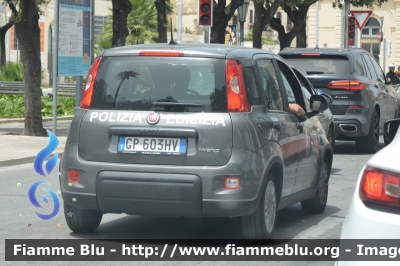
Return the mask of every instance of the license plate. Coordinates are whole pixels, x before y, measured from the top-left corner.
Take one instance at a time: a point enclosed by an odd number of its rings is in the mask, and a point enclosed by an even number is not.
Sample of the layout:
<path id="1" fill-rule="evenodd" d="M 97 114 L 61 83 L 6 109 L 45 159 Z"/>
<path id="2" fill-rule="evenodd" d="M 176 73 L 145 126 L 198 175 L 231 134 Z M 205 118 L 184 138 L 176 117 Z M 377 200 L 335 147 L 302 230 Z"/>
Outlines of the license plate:
<path id="1" fill-rule="evenodd" d="M 157 138 L 135 137 L 126 137 L 120 136 L 118 144 L 118 152 L 123 153 L 147 154 L 158 155 L 186 155 L 187 147 L 187 138 Z"/>
<path id="2" fill-rule="evenodd" d="M 317 95 L 322 95 L 323 91 L 320 89 L 315 89 Z"/>

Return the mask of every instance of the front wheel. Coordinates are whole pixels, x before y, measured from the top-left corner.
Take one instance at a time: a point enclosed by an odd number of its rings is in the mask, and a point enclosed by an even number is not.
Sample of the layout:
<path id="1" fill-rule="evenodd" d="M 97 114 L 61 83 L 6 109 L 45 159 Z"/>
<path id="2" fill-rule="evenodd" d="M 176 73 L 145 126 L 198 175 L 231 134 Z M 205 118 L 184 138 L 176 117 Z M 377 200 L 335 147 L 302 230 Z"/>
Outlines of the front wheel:
<path id="1" fill-rule="evenodd" d="M 314 197 L 308 200 L 305 200 L 301 202 L 301 206 L 304 212 L 312 214 L 317 214 L 321 213 L 325 210 L 327 202 L 328 195 L 329 181 L 329 173 L 330 173 L 327 160 L 326 156 L 324 160 L 322 163 L 319 174 L 318 183 L 318 188 L 317 192 Z"/>
<path id="2" fill-rule="evenodd" d="M 275 226 L 276 217 L 277 209 L 277 204 L 278 200 L 277 195 L 275 179 L 273 174 L 269 172 L 266 182 L 264 193 L 261 201 L 256 211 L 252 214 L 242 217 L 242 227 L 245 238 L 250 239 L 269 239 L 272 237 Z"/>

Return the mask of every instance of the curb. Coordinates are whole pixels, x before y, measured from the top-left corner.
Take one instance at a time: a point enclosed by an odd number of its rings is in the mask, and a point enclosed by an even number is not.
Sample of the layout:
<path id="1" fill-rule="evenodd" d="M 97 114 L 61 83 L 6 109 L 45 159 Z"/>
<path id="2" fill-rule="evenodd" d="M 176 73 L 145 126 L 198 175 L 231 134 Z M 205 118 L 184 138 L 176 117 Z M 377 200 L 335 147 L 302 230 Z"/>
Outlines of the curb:
<path id="1" fill-rule="evenodd" d="M 24 122 L 24 118 L 7 118 L 5 119 L 0 119 L 0 124 L 11 123 L 22 123 Z M 64 116 L 60 117 L 57 117 L 57 121 L 59 121 L 72 120 L 74 116 Z M 42 120 L 44 122 L 48 122 L 53 120 L 53 118 L 51 117 L 43 117 Z"/>
<path id="2" fill-rule="evenodd" d="M 8 160 L 4 161 L 0 161 L 0 167 L 14 166 L 17 165 L 30 163 L 34 164 L 33 163 L 36 156 L 32 156 L 23 158 Z M 62 158 L 63 152 L 58 154 L 60 160 Z"/>

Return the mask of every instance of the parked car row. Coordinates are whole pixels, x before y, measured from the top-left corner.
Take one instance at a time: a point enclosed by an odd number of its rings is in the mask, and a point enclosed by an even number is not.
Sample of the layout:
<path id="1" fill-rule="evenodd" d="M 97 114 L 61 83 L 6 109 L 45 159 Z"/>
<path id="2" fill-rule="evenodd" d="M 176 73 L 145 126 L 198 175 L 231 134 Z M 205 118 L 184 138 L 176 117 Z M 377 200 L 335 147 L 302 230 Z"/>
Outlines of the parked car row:
<path id="1" fill-rule="evenodd" d="M 298 53 L 294 50 L 282 51 L 283 58 L 269 51 L 236 46 L 197 44 L 154 44 L 114 48 L 101 53 L 91 67 L 83 92 L 80 107 L 73 118 L 60 167 L 60 184 L 64 205 L 65 219 L 73 232 L 88 233 L 97 230 L 104 213 L 124 213 L 138 215 L 189 217 L 241 217 L 244 237 L 253 239 L 272 238 L 277 210 L 299 202 L 306 213 L 322 213 L 326 207 L 335 138 L 355 138 L 360 151 L 376 152 L 380 126 L 396 114 L 391 87 L 387 86 L 385 76 L 373 80 L 371 72 L 378 76 L 378 70 L 369 55 L 360 50 L 320 52 L 306 50 Z M 290 105 L 299 104 L 305 111 L 305 115 L 297 116 L 290 111 Z M 332 68 L 338 62 L 338 72 L 322 69 L 323 64 Z M 313 61 L 316 69 L 305 67 L 305 61 Z M 363 74 L 353 71 L 355 65 L 364 70 Z"/>

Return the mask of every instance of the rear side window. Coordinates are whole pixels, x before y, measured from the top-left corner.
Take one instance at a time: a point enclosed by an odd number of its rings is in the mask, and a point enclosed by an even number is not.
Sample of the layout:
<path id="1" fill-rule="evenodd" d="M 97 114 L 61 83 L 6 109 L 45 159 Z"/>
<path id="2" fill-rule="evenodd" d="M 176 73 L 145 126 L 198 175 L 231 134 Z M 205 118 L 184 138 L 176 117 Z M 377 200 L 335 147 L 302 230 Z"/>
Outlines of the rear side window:
<path id="1" fill-rule="evenodd" d="M 273 64 L 271 60 L 266 59 L 257 60 L 257 65 L 260 75 L 262 88 L 266 97 L 266 105 L 269 110 L 283 110 L 283 105 L 281 92 L 279 86 L 277 75 Z"/>
<path id="2" fill-rule="evenodd" d="M 172 58 L 146 57 L 104 57 L 98 71 L 91 108 L 109 110 L 144 110 L 167 111 L 187 111 L 226 112 L 225 75 L 225 60 L 221 59 L 183 58 Z M 187 103 L 193 105 L 181 107 L 159 106 L 155 102 Z"/>
<path id="3" fill-rule="evenodd" d="M 368 55 L 364 54 L 362 55 L 367 65 L 369 71 L 367 73 L 368 77 L 372 80 L 376 81 L 378 78 L 378 77 L 374 68 L 370 59 Z"/>
<path id="4" fill-rule="evenodd" d="M 359 55 L 358 53 L 357 57 L 355 68 L 358 73 L 364 76 L 367 76 L 367 72 L 366 67 L 363 60 L 360 53 Z"/>
<path id="5" fill-rule="evenodd" d="M 293 57 L 284 57 L 287 62 L 295 67 L 304 75 L 322 74 L 331 75 L 346 75 L 350 74 L 350 69 L 349 60 L 345 57 L 326 56 L 320 55 L 322 56 L 315 56 Z"/>
<path id="6" fill-rule="evenodd" d="M 385 75 L 380 67 L 378 63 L 377 63 L 375 58 L 369 55 L 368 57 L 369 57 L 378 77 L 379 81 L 384 82 L 386 81 L 385 76 Z"/>
<path id="7" fill-rule="evenodd" d="M 243 70 L 243 74 L 246 90 L 246 91 L 248 102 L 251 106 L 255 105 L 259 105 L 261 104 L 261 100 L 258 89 L 256 83 L 256 79 L 253 68 L 244 68 Z"/>

